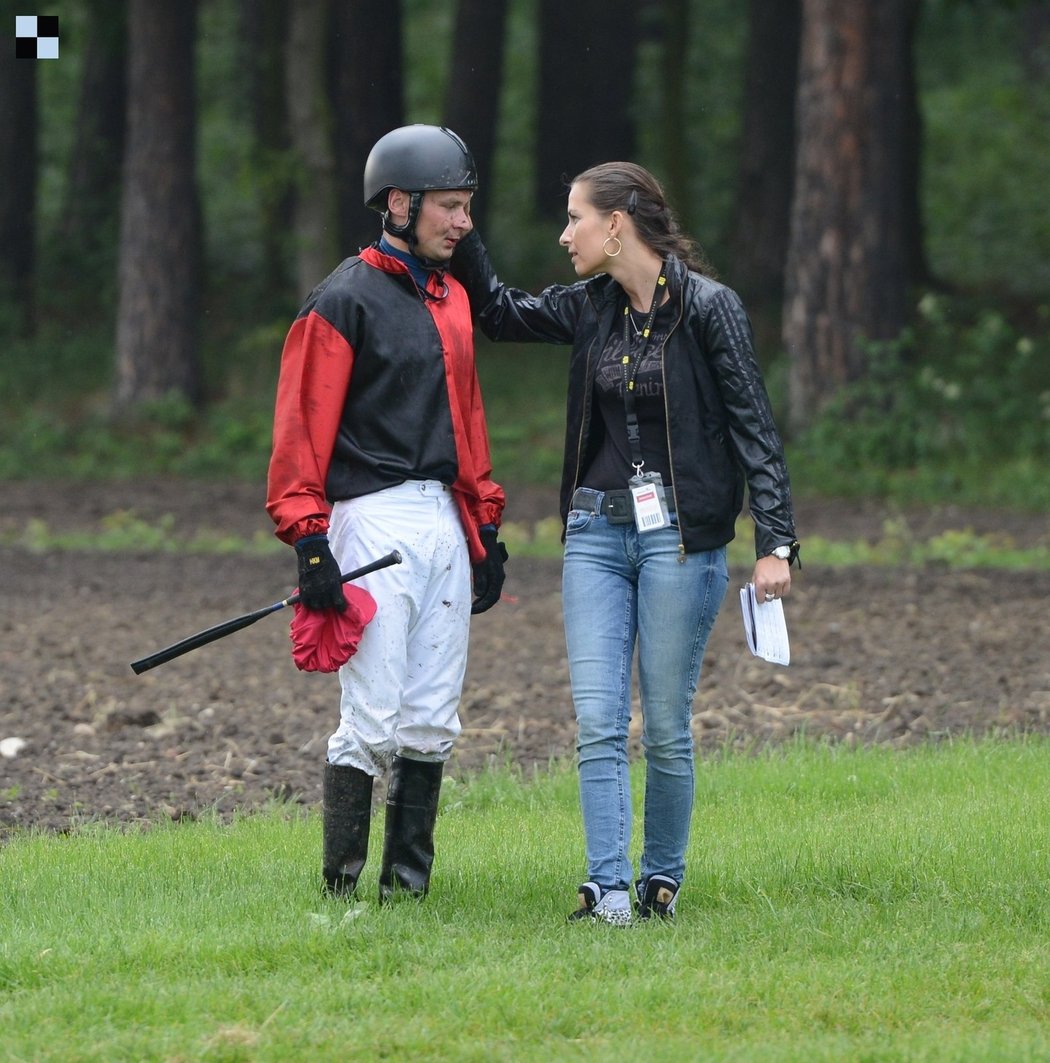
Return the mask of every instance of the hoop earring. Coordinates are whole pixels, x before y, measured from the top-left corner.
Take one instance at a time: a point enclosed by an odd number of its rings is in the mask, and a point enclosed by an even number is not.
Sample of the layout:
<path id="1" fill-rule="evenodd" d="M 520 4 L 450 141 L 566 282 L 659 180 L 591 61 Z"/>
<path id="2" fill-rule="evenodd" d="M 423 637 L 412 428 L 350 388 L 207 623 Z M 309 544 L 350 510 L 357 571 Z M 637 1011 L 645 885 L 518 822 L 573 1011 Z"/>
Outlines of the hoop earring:
<path id="1" fill-rule="evenodd" d="M 603 243 L 603 251 L 608 258 L 616 257 L 622 252 L 622 244 L 618 237 L 610 235 Z M 606 245 L 611 241 L 615 241 L 617 245 L 615 252 L 609 252 Z"/>

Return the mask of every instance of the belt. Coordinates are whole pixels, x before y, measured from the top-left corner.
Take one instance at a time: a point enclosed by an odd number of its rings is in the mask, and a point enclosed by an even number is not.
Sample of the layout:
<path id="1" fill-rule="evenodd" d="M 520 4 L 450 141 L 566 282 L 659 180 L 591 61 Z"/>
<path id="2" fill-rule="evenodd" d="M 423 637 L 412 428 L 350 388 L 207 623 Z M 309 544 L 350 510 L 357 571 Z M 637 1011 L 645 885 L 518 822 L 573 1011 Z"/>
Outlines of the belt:
<path id="1" fill-rule="evenodd" d="M 634 521 L 634 514 L 630 491 L 625 489 L 606 491 L 599 491 L 587 488 L 578 488 L 573 495 L 570 508 L 603 516 L 612 524 L 630 523 Z"/>

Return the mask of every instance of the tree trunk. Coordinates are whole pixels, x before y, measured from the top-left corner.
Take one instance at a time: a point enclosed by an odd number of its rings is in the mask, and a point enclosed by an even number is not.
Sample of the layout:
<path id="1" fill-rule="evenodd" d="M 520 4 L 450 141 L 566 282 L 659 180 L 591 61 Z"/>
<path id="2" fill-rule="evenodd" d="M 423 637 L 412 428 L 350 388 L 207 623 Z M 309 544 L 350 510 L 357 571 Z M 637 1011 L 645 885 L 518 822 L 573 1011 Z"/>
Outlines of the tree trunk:
<path id="1" fill-rule="evenodd" d="M 338 179 L 340 248 L 347 255 L 375 241 L 381 235 L 378 215 L 363 205 L 363 169 L 373 144 L 390 130 L 404 125 L 402 21 L 400 0 L 342 0 L 335 5 L 331 43 L 332 97 L 336 128 L 335 148 Z"/>
<path id="2" fill-rule="evenodd" d="M 539 0 L 539 76 L 535 204 L 538 214 L 545 219 L 562 218 L 565 208 L 566 182 L 586 168 L 602 162 L 631 159 L 635 154 L 636 141 L 631 113 L 637 53 L 638 19 L 636 0 L 581 0 L 571 5 L 562 0 Z"/>
<path id="3" fill-rule="evenodd" d="M 1046 0 L 1027 0 L 1022 5 L 1020 15 L 1021 32 L 1020 37 L 1021 60 L 1027 84 L 1036 92 L 1042 93 L 1050 73 L 1050 2 Z"/>
<path id="4" fill-rule="evenodd" d="M 63 238 L 82 260 L 82 253 L 87 251 L 88 257 L 109 251 L 114 245 L 120 205 L 120 177 L 124 152 L 127 97 L 127 6 L 125 0 L 89 0 L 87 29 L 78 104 L 78 114 L 62 228 Z M 110 260 L 98 266 L 113 266 Z"/>
<path id="5" fill-rule="evenodd" d="M 0 182 L 0 302 L 12 301 L 15 308 L 15 329 L 27 335 L 34 329 L 34 296 L 37 153 L 36 77 L 38 61 L 15 58 L 12 41 L 6 36 L 0 43 L 0 157 L 4 162 L 4 178 Z"/>
<path id="6" fill-rule="evenodd" d="M 336 181 L 331 109 L 328 104 L 325 65 L 329 7 L 328 0 L 300 0 L 291 8 L 286 54 L 286 94 L 295 167 L 295 193 L 293 211 L 296 280 L 299 295 L 302 299 L 337 265 L 340 258 L 337 228 Z"/>
<path id="7" fill-rule="evenodd" d="M 270 297 L 279 298 L 286 294 L 290 283 L 288 267 L 292 210 L 292 189 L 287 177 L 289 144 L 285 95 L 284 52 L 287 35 L 288 11 L 286 0 L 243 0 L 241 7 L 241 57 L 249 70 L 253 139 L 253 165 L 259 185 L 263 291 Z"/>
<path id="8" fill-rule="evenodd" d="M 902 64 L 901 111 L 902 185 L 901 189 L 902 231 L 906 277 L 909 286 L 931 284 L 933 280 L 925 250 L 925 225 L 921 202 L 923 126 L 915 64 L 914 46 L 920 6 L 918 1 L 906 3 L 897 26 L 901 36 Z"/>
<path id="9" fill-rule="evenodd" d="M 740 291 L 754 315 L 759 315 L 779 302 L 783 294 L 784 272 L 788 249 L 795 156 L 795 108 L 801 26 L 801 0 L 750 0 L 749 34 L 735 210 L 730 242 L 732 285 Z"/>
<path id="10" fill-rule="evenodd" d="M 474 156 L 479 177 L 479 190 L 473 200 L 472 211 L 475 222 L 483 233 L 486 228 L 486 207 L 491 200 L 503 64 L 507 0 L 459 0 L 453 34 L 453 44 L 445 107 L 445 119 L 450 127 L 463 138 Z"/>
<path id="11" fill-rule="evenodd" d="M 917 0 L 804 0 L 798 107 L 798 148 L 787 273 L 783 334 L 791 359 L 789 386 L 792 428 L 806 427 L 839 389 L 866 376 L 868 361 L 865 341 L 897 338 L 906 320 L 907 267 L 902 204 L 904 153 L 901 135 L 908 54 L 905 29 Z"/>
<path id="12" fill-rule="evenodd" d="M 195 110 L 194 75 L 196 0 L 183 0 L 176 4 L 157 4 L 149 0 L 131 0 L 129 11 L 129 49 L 127 149 L 124 165 L 118 276 L 119 296 L 117 331 L 117 405 L 126 406 L 178 394 L 197 404 L 201 397 L 201 376 L 198 346 L 202 249 L 201 216 L 195 176 Z"/>

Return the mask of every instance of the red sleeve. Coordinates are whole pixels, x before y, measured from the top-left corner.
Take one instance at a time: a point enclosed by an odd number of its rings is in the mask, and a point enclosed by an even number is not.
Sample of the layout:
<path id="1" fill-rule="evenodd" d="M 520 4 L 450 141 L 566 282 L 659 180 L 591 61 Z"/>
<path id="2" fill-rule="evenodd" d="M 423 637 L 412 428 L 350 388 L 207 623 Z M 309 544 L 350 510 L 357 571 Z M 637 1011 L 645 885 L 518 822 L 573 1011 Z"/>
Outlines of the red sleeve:
<path id="1" fill-rule="evenodd" d="M 478 500 L 476 517 L 478 525 L 491 524 L 500 527 L 505 501 L 504 489 L 492 479 L 492 470 L 486 418 L 483 406 L 480 382 L 475 368 L 472 374 L 469 424 L 468 429 L 470 442 L 469 447 L 473 460 L 474 485 Z"/>
<path id="2" fill-rule="evenodd" d="M 453 487 L 462 517 L 471 559 L 476 562 L 484 559 L 485 553 L 478 530 L 484 524 L 500 525 L 505 502 L 502 486 L 493 481 L 488 434 L 474 355 L 473 326 L 465 290 L 452 277 L 445 277 L 448 288 L 446 298 L 427 304 L 441 335 L 446 364 L 450 404 L 458 461 L 458 477 Z"/>
<path id="3" fill-rule="evenodd" d="M 306 535 L 327 531 L 330 509 L 325 496 L 325 482 L 346 397 L 353 361 L 353 350 L 342 335 L 324 318 L 312 311 L 294 322 L 284 344 L 277 390 L 272 451 L 268 475 L 266 509 L 276 525 L 275 535 L 288 544 Z"/>

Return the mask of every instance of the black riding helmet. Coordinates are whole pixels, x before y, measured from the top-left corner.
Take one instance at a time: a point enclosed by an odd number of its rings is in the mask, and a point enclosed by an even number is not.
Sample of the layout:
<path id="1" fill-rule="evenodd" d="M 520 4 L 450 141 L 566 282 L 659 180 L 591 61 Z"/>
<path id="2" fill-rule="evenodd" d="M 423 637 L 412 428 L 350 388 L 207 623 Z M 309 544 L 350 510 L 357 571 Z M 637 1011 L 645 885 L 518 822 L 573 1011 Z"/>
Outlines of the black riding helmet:
<path id="1" fill-rule="evenodd" d="M 478 186 L 476 166 L 472 154 L 458 135 L 448 128 L 422 124 L 415 124 L 395 129 L 380 138 L 373 147 L 365 163 L 363 184 L 365 205 L 382 214 L 384 231 L 415 246 L 415 227 L 424 191 L 454 189 L 476 190 Z M 390 219 L 387 207 L 387 193 L 394 188 L 410 193 L 410 207 L 407 222 L 401 227 Z"/>

